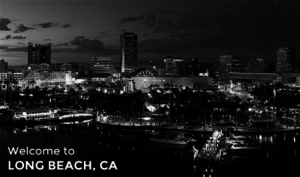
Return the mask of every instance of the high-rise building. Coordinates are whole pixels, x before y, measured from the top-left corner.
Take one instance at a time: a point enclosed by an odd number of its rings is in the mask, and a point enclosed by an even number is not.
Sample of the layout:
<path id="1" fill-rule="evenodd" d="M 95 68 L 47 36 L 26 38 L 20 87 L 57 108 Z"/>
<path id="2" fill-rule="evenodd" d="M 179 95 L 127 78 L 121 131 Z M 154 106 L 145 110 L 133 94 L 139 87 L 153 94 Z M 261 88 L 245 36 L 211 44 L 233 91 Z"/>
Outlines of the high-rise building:
<path id="1" fill-rule="evenodd" d="M 242 59 L 243 58 L 239 57 L 232 55 L 232 68 L 231 72 L 234 73 L 240 73 L 242 69 Z"/>
<path id="2" fill-rule="evenodd" d="M 265 71 L 264 66 L 264 60 L 261 58 L 256 58 L 250 59 L 245 58 L 241 59 L 241 67 L 240 72 L 243 73 L 261 73 Z M 236 73 L 238 73 L 237 71 Z"/>
<path id="3" fill-rule="evenodd" d="M 256 59 L 252 59 L 251 62 L 251 72 L 256 73 L 260 73 L 264 72 L 264 60 L 261 58 L 254 58 Z"/>
<path id="4" fill-rule="evenodd" d="M 251 68 L 252 60 L 247 58 L 242 58 L 241 63 L 241 71 L 245 73 L 250 73 L 251 72 Z"/>
<path id="5" fill-rule="evenodd" d="M 199 76 L 198 65 L 198 59 L 194 58 L 190 58 L 187 62 L 186 60 L 186 73 L 184 73 L 188 76 Z"/>
<path id="6" fill-rule="evenodd" d="M 185 69 L 184 66 L 184 59 L 180 58 L 174 58 L 171 56 L 166 56 L 168 57 L 164 59 L 165 67 L 164 73 L 165 75 L 174 76 L 183 75 Z"/>
<path id="7" fill-rule="evenodd" d="M 279 48 L 277 52 L 277 66 L 276 70 L 278 71 L 287 72 L 292 72 L 295 68 L 295 48 L 291 47 L 281 47 L 283 48 Z"/>
<path id="8" fill-rule="evenodd" d="M 176 71 L 175 64 L 174 60 L 172 56 L 167 56 L 164 60 L 165 65 L 164 72 L 165 70 L 164 74 L 167 75 L 176 75 Z"/>
<path id="9" fill-rule="evenodd" d="M 175 65 L 175 69 L 176 75 L 181 76 L 185 75 L 185 71 L 186 61 L 185 63 L 184 59 L 180 58 L 176 58 L 174 59 Z"/>
<path id="10" fill-rule="evenodd" d="M 129 32 L 125 32 L 125 33 L 120 35 L 120 42 L 121 56 L 121 60 L 120 65 L 121 63 L 120 69 L 121 67 L 121 73 L 130 73 L 134 72 L 137 68 L 137 36 L 135 33 Z"/>
<path id="11" fill-rule="evenodd" d="M 6 61 L 3 59 L 1 60 L 0 61 L 0 73 L 6 73 L 8 69 L 8 62 L 4 62 Z"/>
<path id="12" fill-rule="evenodd" d="M 234 56 L 233 54 L 228 54 L 224 55 L 220 55 L 219 58 L 219 66 L 218 70 L 219 72 L 219 76 L 224 76 L 232 72 L 232 60 Z"/>
<path id="13" fill-rule="evenodd" d="M 51 45 L 41 45 L 37 44 L 33 47 L 34 46 L 30 43 L 28 46 L 28 65 L 34 64 L 38 65 L 44 63 L 52 64 L 51 63 Z"/>
<path id="14" fill-rule="evenodd" d="M 90 70 L 89 65 L 88 63 L 74 63 L 72 67 L 72 70 L 80 76 L 80 77 L 89 75 L 90 74 Z"/>
<path id="15" fill-rule="evenodd" d="M 92 59 L 92 74 L 110 73 L 112 73 L 113 69 L 112 68 L 111 58 L 109 57 L 98 57 L 94 56 Z"/>

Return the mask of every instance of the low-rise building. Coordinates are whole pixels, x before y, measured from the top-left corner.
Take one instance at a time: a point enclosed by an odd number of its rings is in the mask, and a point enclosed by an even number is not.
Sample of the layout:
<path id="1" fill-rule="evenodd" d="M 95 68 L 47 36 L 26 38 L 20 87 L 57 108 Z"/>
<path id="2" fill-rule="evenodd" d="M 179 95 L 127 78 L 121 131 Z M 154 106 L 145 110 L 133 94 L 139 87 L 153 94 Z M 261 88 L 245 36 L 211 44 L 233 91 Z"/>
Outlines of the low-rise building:
<path id="1" fill-rule="evenodd" d="M 283 80 L 283 84 L 292 86 L 296 86 L 300 87 L 300 73 L 280 73 L 281 77 L 282 75 Z"/>
<path id="2" fill-rule="evenodd" d="M 234 79 L 249 80 L 253 83 L 263 83 L 267 82 L 272 83 L 282 82 L 282 80 L 283 80 L 281 76 L 275 73 L 232 73 L 227 76 L 227 79 L 233 80 Z"/>

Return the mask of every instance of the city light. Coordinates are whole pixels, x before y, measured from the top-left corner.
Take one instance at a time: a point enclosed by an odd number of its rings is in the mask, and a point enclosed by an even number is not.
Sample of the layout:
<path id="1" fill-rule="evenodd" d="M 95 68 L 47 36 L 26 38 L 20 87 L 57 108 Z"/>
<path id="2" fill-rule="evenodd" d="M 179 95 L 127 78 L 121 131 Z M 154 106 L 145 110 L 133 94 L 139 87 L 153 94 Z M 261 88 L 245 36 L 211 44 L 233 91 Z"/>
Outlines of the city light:
<path id="1" fill-rule="evenodd" d="M 298 157 L 300 118 L 300 85 L 299 44 L 295 41 L 299 31 L 299 25 L 290 22 L 299 21 L 298 2 L 256 2 L 238 3 L 234 0 L 222 4 L 215 0 L 212 4 L 199 1 L 187 3 L 177 1 L 162 5 L 160 2 L 140 3 L 133 1 L 106 3 L 95 1 L 88 3 L 81 2 L 53 3 L 46 2 L 39 3 L 3 2 L 3 17 L 1 17 L 1 35 L 0 83 L 0 105 L 1 141 L 4 147 L 32 147 L 45 145 L 63 147 L 76 151 L 76 156 L 84 154 L 84 160 L 91 162 L 94 158 L 92 171 L 95 176 L 101 176 L 98 161 L 103 160 L 116 161 L 121 170 L 112 172 L 111 175 L 136 176 L 154 175 L 185 176 L 254 176 L 267 174 L 272 177 L 280 174 L 295 176 L 292 172 L 298 174 L 298 170 L 295 166 Z M 126 170 L 131 165 L 124 163 L 129 158 L 138 160 L 138 168 Z M 72 154 L 61 153 L 58 160 L 73 162 Z M 9 161 L 9 156 L 3 155 L 3 163 Z M 39 172 L 41 176 L 47 175 L 47 169 Z M 32 176 L 37 171 L 29 170 L 27 175 Z M 256 18 L 262 14 L 268 14 L 267 18 Z M 52 170 L 54 176 L 60 175 L 59 171 Z M 67 174 L 73 176 L 80 173 L 74 171 Z M 14 171 L 18 175 L 22 175 L 22 171 Z M 88 176 L 88 169 L 83 175 Z M 48 160 L 41 157 L 41 161 Z M 63 19 L 58 18 L 63 14 Z"/>
<path id="2" fill-rule="evenodd" d="M 147 121 L 152 119 L 149 117 L 145 117 L 141 119 L 146 120 Z"/>

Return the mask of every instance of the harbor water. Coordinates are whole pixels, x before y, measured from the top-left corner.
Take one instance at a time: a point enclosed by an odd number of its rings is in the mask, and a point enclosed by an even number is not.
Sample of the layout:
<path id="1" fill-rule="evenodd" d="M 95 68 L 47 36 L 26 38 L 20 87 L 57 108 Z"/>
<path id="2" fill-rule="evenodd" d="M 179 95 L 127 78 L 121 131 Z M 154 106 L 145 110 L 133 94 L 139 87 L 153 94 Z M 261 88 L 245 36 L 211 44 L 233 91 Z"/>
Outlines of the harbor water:
<path id="1" fill-rule="evenodd" d="M 187 163 L 182 161 L 182 149 L 150 143 L 147 134 L 144 130 L 136 130 L 108 129 L 104 127 L 98 127 L 98 129 L 93 129 L 59 125 L 53 126 L 49 126 L 15 127 L 11 125 L 6 125 L 1 127 L 1 166 L 1 174 L 9 174 L 9 176 L 111 176 L 199 176 L 203 177 L 226 176 L 300 176 L 299 163 L 300 165 L 300 137 L 298 133 L 281 133 L 264 135 L 258 134 L 250 134 L 252 138 L 258 140 L 262 148 L 262 158 L 258 161 L 251 160 L 222 165 L 216 163 L 212 164 L 208 162 L 197 164 Z M 69 161 L 73 162 L 78 161 L 92 161 L 94 167 L 96 165 L 96 170 L 36 170 L 9 170 L 8 162 L 25 161 L 40 161 Z M 41 156 L 37 155 L 10 155 L 7 147 L 31 148 L 74 149 L 75 153 L 72 155 L 45 155 Z M 111 162 L 115 162 L 118 170 L 101 170 L 98 165 L 103 161 L 108 161 L 108 167 Z M 207 134 L 196 133 L 191 135 L 200 142 L 204 142 L 208 138 Z M 197 147 L 202 148 L 201 144 Z"/>

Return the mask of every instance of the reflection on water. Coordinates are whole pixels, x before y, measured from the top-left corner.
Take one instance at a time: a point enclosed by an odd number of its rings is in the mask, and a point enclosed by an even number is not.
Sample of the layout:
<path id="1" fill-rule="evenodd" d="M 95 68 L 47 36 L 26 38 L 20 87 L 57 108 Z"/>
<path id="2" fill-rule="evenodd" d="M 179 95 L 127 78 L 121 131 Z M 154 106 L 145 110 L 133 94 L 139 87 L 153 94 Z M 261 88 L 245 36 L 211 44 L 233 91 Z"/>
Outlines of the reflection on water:
<path id="1" fill-rule="evenodd" d="M 89 129 L 78 127 L 73 127 L 69 125 L 48 125 L 22 126 L 17 127 L 7 125 L 1 128 L 1 147 L 7 147 L 16 146 L 23 147 L 27 146 L 34 147 L 62 148 L 64 147 L 73 148 L 76 152 L 74 157 L 70 157 L 70 159 L 82 160 L 86 159 L 95 161 L 104 160 L 114 160 L 120 167 L 120 174 L 110 173 L 106 175 L 115 176 L 191 176 L 204 176 L 206 177 L 225 176 L 290 176 L 293 174 L 300 176 L 298 169 L 300 158 L 297 152 L 299 148 L 299 134 L 295 133 L 275 134 L 266 135 L 260 134 L 253 134 L 249 136 L 254 139 L 259 141 L 261 145 L 263 156 L 260 162 L 253 161 L 234 163 L 230 165 L 206 164 L 195 165 L 182 163 L 181 155 L 182 149 L 166 147 L 153 144 L 148 141 L 149 136 L 148 132 L 144 130 L 129 130 L 115 129 L 103 127 L 97 127 Z M 200 142 L 204 142 L 209 135 L 196 133 L 190 135 Z M 1 160 L 10 158 L 6 148 L 1 148 Z M 201 149 L 201 144 L 195 148 Z M 63 157 L 69 161 L 69 158 Z"/>

